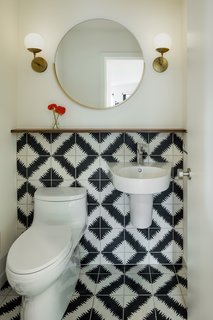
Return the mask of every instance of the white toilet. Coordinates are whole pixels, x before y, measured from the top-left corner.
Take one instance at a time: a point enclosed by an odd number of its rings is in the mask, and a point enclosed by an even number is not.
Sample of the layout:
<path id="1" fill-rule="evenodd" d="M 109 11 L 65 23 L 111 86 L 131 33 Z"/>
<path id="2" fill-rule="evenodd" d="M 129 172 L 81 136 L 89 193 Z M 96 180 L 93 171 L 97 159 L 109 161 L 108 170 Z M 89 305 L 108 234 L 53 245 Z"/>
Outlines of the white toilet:
<path id="1" fill-rule="evenodd" d="M 6 270 L 7 277 L 11 286 L 18 294 L 22 295 L 21 320 L 61 320 L 73 293 L 79 276 L 80 266 L 80 259 L 79 255 L 78 244 L 86 228 L 87 220 L 86 189 L 82 188 L 62 187 L 57 188 L 40 188 L 35 192 L 34 199 L 34 220 L 32 226 L 19 237 L 13 244 L 10 249 L 7 257 Z"/>

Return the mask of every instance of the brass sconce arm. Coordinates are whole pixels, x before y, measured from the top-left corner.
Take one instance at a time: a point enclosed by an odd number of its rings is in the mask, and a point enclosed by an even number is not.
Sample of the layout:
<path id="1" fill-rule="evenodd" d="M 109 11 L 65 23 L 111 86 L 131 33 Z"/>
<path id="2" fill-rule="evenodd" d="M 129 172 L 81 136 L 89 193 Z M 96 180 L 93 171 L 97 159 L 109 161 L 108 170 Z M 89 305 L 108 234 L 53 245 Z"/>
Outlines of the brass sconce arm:
<path id="1" fill-rule="evenodd" d="M 154 38 L 155 46 L 156 51 L 160 53 L 161 55 L 161 56 L 156 58 L 153 62 L 153 68 L 155 71 L 160 73 L 165 71 L 168 67 L 168 62 L 166 58 L 164 58 L 164 53 L 168 52 L 170 48 L 171 44 L 171 39 L 169 35 L 162 33 L 158 35 Z"/>
<path id="2" fill-rule="evenodd" d="M 32 52 L 34 56 L 34 58 L 31 63 L 31 66 L 33 70 L 40 73 L 45 71 L 46 70 L 48 65 L 46 60 L 44 58 L 40 57 L 36 57 L 36 54 L 42 51 L 44 42 L 43 38 L 38 34 L 33 33 L 26 35 L 24 42 L 26 47 L 28 51 Z"/>

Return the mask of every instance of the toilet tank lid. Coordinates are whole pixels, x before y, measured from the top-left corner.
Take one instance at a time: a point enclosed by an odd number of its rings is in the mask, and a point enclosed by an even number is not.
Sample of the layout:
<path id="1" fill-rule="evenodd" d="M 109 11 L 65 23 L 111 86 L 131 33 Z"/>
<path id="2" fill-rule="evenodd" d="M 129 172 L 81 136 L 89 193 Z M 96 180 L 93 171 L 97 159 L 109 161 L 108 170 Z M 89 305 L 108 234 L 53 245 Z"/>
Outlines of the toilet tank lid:
<path id="1" fill-rule="evenodd" d="M 72 201 L 78 199 L 80 199 L 86 196 L 86 189 L 83 187 L 53 187 L 45 188 L 47 187 L 42 187 L 37 189 L 34 195 L 34 199 L 53 202 Z"/>

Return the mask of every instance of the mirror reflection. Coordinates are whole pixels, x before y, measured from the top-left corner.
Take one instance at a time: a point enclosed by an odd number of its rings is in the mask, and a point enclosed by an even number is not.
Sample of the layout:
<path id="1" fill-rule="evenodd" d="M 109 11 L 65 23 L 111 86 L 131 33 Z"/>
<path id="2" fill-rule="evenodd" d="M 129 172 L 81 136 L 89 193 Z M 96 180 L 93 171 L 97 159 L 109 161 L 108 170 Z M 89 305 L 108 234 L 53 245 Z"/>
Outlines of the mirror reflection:
<path id="1" fill-rule="evenodd" d="M 101 109 L 113 107 L 122 103 L 131 97 L 138 87 L 143 75 L 144 67 L 144 62 L 141 49 L 135 37 L 124 27 L 118 23 L 104 19 L 96 19 L 83 22 L 75 26 L 65 34 L 58 46 L 55 57 L 55 70 L 58 81 L 65 93 L 73 100 L 81 105 L 88 107 Z"/>

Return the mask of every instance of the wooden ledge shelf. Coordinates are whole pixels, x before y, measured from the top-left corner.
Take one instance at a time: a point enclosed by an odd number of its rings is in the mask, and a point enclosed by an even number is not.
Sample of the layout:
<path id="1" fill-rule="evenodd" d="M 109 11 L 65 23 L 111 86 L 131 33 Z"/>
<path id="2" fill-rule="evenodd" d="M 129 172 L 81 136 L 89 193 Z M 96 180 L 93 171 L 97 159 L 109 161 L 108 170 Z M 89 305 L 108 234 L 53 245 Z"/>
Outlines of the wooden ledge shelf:
<path id="1" fill-rule="evenodd" d="M 13 129 L 12 128 L 11 133 L 83 133 L 90 132 L 94 133 L 101 132 L 130 132 L 146 132 L 148 133 L 163 132 L 167 133 L 172 132 L 178 132 L 183 133 L 187 132 L 186 129 L 180 128 L 103 128 L 62 128 L 58 129 L 46 128 L 16 128 L 18 129 Z"/>

